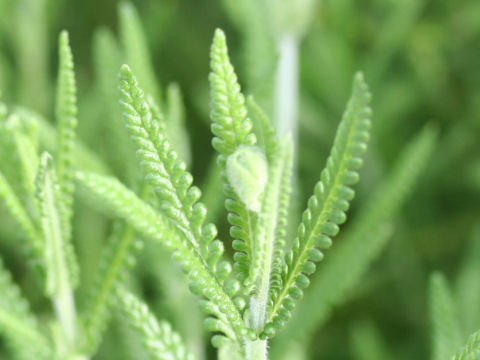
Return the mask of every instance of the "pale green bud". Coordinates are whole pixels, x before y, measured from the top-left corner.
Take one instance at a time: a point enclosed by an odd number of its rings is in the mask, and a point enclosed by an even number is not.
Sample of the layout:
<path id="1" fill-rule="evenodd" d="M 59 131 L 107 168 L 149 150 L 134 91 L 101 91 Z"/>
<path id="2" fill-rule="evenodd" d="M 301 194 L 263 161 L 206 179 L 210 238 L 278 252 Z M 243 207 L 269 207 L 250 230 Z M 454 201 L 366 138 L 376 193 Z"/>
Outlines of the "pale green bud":
<path id="1" fill-rule="evenodd" d="M 228 157 L 226 165 L 226 169 L 227 177 L 236 194 L 249 210 L 259 212 L 261 207 L 262 195 L 268 180 L 268 165 L 266 157 L 264 153 L 259 147 L 243 145 L 238 148 L 235 152 Z"/>
<path id="2" fill-rule="evenodd" d="M 321 1 L 318 0 L 268 0 L 269 10 L 272 15 L 275 29 L 279 35 L 286 33 L 297 36 L 303 36 L 307 30 L 314 14 L 316 5 Z"/>

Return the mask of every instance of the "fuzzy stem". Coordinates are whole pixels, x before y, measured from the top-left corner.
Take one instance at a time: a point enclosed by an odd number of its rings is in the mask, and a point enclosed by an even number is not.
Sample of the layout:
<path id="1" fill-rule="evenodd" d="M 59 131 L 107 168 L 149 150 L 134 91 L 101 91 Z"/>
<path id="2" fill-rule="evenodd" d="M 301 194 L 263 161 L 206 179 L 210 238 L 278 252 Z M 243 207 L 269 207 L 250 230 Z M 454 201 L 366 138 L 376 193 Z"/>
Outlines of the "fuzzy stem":
<path id="1" fill-rule="evenodd" d="M 75 346 L 75 341 L 77 337 L 77 320 L 74 299 L 71 287 L 65 284 L 67 286 L 61 286 L 57 295 L 53 299 L 54 308 L 63 333 L 68 344 L 68 348 L 71 349 Z"/>
<path id="2" fill-rule="evenodd" d="M 268 359 L 267 352 L 267 340 L 258 340 L 254 341 L 247 341 L 246 346 L 246 360 L 266 360 Z"/>
<path id="3" fill-rule="evenodd" d="M 274 117 L 278 133 L 280 137 L 287 134 L 291 134 L 295 149 L 297 143 L 298 121 L 298 101 L 299 95 L 298 82 L 299 44 L 300 42 L 298 36 L 287 33 L 280 37 L 278 41 L 279 61 L 276 78 L 275 93 L 275 102 Z"/>

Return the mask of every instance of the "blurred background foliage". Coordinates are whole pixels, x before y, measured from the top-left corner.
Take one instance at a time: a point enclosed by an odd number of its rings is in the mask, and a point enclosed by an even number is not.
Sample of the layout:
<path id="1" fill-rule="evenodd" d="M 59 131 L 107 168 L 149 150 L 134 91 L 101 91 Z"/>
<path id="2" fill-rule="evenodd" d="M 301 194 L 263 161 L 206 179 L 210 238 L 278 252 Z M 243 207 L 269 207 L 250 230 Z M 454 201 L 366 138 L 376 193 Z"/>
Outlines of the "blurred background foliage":
<path id="1" fill-rule="evenodd" d="M 349 95 L 353 73 L 359 69 L 364 71 L 373 93 L 373 131 L 372 142 L 350 218 L 361 216 L 362 207 L 388 173 L 404 147 L 428 124 L 438 130 L 439 138 L 432 156 L 413 192 L 393 221 L 392 233 L 382 252 L 348 295 L 313 332 L 308 338 L 290 347 L 290 359 L 300 358 L 301 352 L 312 359 L 427 359 L 429 352 L 429 329 L 427 293 L 429 275 L 435 270 L 443 271 L 451 283 L 466 336 L 480 327 L 480 251 L 480 232 L 475 230 L 479 215 L 480 181 L 480 3 L 476 0 L 322 0 L 316 8 L 301 44 L 300 69 L 300 116 L 298 157 L 298 195 L 302 209 L 328 154 L 336 128 Z M 101 67 L 110 69 L 112 85 L 119 67 L 118 43 L 114 40 L 121 30 L 117 1 L 17 0 L 0 0 L 0 90 L 5 103 L 29 108 L 49 119 L 53 119 L 53 104 L 57 63 L 57 36 L 61 29 L 69 30 L 79 90 L 79 136 L 84 145 L 99 156 L 118 177 L 134 185 L 135 164 L 128 144 L 111 144 L 112 130 L 104 119 L 121 115 L 101 88 L 106 86 L 96 70 Z M 253 93 L 262 100 L 262 86 L 269 86 L 257 74 L 267 77 L 272 67 L 259 68 L 252 66 L 252 51 L 260 66 L 264 57 L 273 56 L 267 49 L 269 43 L 248 49 L 250 32 L 234 14 L 235 1 L 140 0 L 132 2 L 138 11 L 145 32 L 156 81 L 150 79 L 164 101 L 183 101 L 185 128 L 180 123 L 178 131 L 186 131 L 191 144 L 184 144 L 182 152 L 191 158 L 191 167 L 197 184 L 210 184 L 205 194 L 213 205 L 219 189 L 209 179 L 213 152 L 210 144 L 208 76 L 209 48 L 214 29 L 219 26 L 226 31 L 234 64 L 247 93 Z M 158 247 L 147 245 L 148 250 L 140 253 L 135 275 L 128 280 L 142 293 L 159 317 L 169 319 L 201 354 L 204 350 L 194 299 L 181 290 L 183 283 L 172 283 L 165 270 L 168 259 Z M 109 232 L 112 220 L 94 211 L 81 199 L 75 207 L 75 242 L 82 270 L 82 284 L 78 295 L 93 282 L 100 250 Z M 48 308 L 17 244 L 18 236 L 15 226 L 0 206 L 0 252 L 36 311 Z M 142 359 L 140 344 L 121 317 L 116 317 L 96 359 Z M 225 218 L 213 209 L 211 214 L 226 237 Z M 111 55 L 111 65 L 101 65 L 102 52 Z M 0 150 L 2 158 L 11 156 L 4 145 Z M 260 29 L 258 21 L 252 20 L 252 31 Z M 5 349 L 0 358 L 9 358 Z M 214 354 L 209 347 L 205 354 Z"/>

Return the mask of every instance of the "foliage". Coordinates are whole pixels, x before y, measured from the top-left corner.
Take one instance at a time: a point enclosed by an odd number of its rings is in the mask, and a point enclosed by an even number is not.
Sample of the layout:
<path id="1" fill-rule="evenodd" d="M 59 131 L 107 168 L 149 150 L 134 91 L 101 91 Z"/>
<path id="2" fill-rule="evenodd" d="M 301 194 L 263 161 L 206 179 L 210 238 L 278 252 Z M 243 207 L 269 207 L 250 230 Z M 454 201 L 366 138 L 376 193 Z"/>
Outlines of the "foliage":
<path id="1" fill-rule="evenodd" d="M 21 0 L 0 2 L 0 191 L 0 359 L 213 359 L 414 359 L 479 359 L 479 289 L 478 192 L 480 182 L 477 137 L 480 113 L 477 39 L 480 34 L 479 2 L 366 2 L 360 6 L 355 1 L 225 0 L 215 3 L 166 1 L 120 2 L 115 18 L 113 3 Z M 297 110 L 291 134 L 284 134 L 282 109 Z M 62 25 L 70 30 L 60 32 L 57 46 L 52 40 Z M 209 65 L 207 50 L 213 32 Z"/>

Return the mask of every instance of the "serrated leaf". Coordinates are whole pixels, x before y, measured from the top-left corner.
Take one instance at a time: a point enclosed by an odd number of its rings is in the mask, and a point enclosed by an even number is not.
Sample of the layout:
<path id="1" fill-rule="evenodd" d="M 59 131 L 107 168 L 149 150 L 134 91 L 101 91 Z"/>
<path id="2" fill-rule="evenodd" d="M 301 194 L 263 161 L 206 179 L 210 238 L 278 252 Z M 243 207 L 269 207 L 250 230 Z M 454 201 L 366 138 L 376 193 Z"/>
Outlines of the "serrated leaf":
<path id="1" fill-rule="evenodd" d="M 89 353 L 94 353 L 100 343 L 109 322 L 115 298 L 115 289 L 120 285 L 122 280 L 125 278 L 128 265 L 133 265 L 134 248 L 137 248 L 143 244 L 136 236 L 135 232 L 131 226 L 119 222 L 114 224 L 114 228 L 103 252 L 96 281 L 87 305 L 83 313 L 84 325 L 86 336 L 86 348 Z"/>
<path id="2" fill-rule="evenodd" d="M 193 360 L 193 355 L 187 351 L 180 336 L 172 330 L 171 325 L 165 321 L 158 322 L 154 315 L 150 311 L 147 306 L 132 294 L 124 290 L 118 290 L 118 296 L 123 310 L 130 322 L 142 336 L 143 343 L 151 357 L 156 360 Z"/>
<path id="3" fill-rule="evenodd" d="M 65 215 L 62 220 L 62 225 L 66 236 L 71 236 L 70 221 L 72 215 L 73 197 L 74 190 L 73 173 L 74 163 L 73 150 L 75 142 L 75 130 L 77 126 L 77 108 L 76 87 L 74 70 L 73 57 L 69 44 L 68 32 L 62 31 L 59 38 L 59 67 L 57 91 L 56 104 L 56 116 L 58 129 L 57 146 L 57 156 L 56 169 L 58 180 L 62 193 L 62 201 L 65 203 L 64 210 Z"/>
<path id="4" fill-rule="evenodd" d="M 250 318 L 250 324 L 254 330 L 259 331 L 263 328 L 266 318 L 266 310 L 272 299 L 281 288 L 281 272 L 283 268 L 283 260 L 288 212 L 291 186 L 293 159 L 293 143 L 288 137 L 280 141 L 269 169 L 267 186 L 264 194 L 259 218 L 255 232 L 255 237 L 252 266 L 258 270 L 249 272 L 255 276 L 251 279 L 247 278 L 246 287 L 250 280 L 255 293 L 251 301 Z"/>
<path id="5" fill-rule="evenodd" d="M 216 284 L 216 291 L 221 291 L 224 302 L 230 310 L 233 320 L 224 324 L 234 330 L 238 341 L 244 334 L 244 326 L 241 322 L 237 307 L 233 302 L 232 297 L 238 293 L 239 287 L 235 280 L 227 280 L 231 272 L 231 265 L 225 261 L 219 262 L 224 250 L 223 243 L 215 239 L 217 232 L 214 224 L 204 224 L 206 213 L 206 208 L 199 200 L 201 194 L 198 188 L 191 186 L 193 179 L 192 175 L 186 171 L 186 165 L 178 157 L 175 151 L 171 149 L 170 145 L 158 122 L 153 116 L 150 106 L 145 99 L 143 92 L 128 66 L 123 65 L 120 72 L 120 92 L 124 118 L 131 136 L 137 147 L 137 155 L 144 173 L 146 180 L 153 189 L 159 203 L 158 207 L 181 234 L 184 243 L 192 248 L 192 255 L 198 258 L 197 261 L 204 264 L 205 269 L 213 278 Z M 222 317 L 228 313 L 222 310 Z M 230 332 L 229 337 L 233 338 Z"/>
<path id="6" fill-rule="evenodd" d="M 226 207 L 229 212 L 228 220 L 231 225 L 230 233 L 233 238 L 233 247 L 237 252 L 234 257 L 235 261 L 235 268 L 238 280 L 242 283 L 248 276 L 252 253 L 253 241 L 256 216 L 238 197 L 228 180 L 225 171 L 227 159 L 241 146 L 253 146 L 257 142 L 252 130 L 252 124 L 247 115 L 245 100 L 232 65 L 229 59 L 225 35 L 221 30 L 216 29 L 210 53 L 211 59 L 211 72 L 209 76 L 211 96 L 211 117 L 212 121 L 211 130 L 215 136 L 212 142 L 213 146 L 219 154 L 218 163 L 221 169 L 224 185 L 224 192 L 227 199 L 225 203 Z"/>
<path id="7" fill-rule="evenodd" d="M 160 242 L 172 253 L 175 260 L 181 265 L 191 282 L 190 286 L 193 293 L 206 297 L 209 301 L 202 302 L 202 311 L 207 314 L 213 314 L 225 325 L 223 329 L 226 335 L 239 344 L 247 332 L 239 312 L 230 295 L 213 274 L 196 248 L 186 241 L 182 233 L 169 219 L 165 214 L 158 213 L 149 205 L 141 200 L 133 193 L 115 179 L 93 174 L 78 173 L 77 180 L 97 197 L 103 200 L 110 211 L 118 216 L 123 218 L 143 236 Z"/>
<path id="8" fill-rule="evenodd" d="M 308 341 L 318 328 L 324 324 L 331 312 L 333 306 L 339 305 L 349 299 L 345 296 L 359 282 L 371 262 L 377 256 L 391 236 L 392 230 L 390 222 L 394 217 L 410 194 L 419 176 L 426 166 L 433 152 L 437 133 L 428 127 L 407 145 L 403 150 L 388 176 L 376 189 L 365 205 L 360 209 L 359 214 L 343 237 L 341 242 L 333 249 L 319 271 L 304 299 L 300 303 L 296 310 L 295 315 L 280 334 L 278 340 L 273 347 L 275 354 L 283 352 L 293 340 Z M 311 270 L 315 270 L 315 264 L 310 263 Z"/>
<path id="9" fill-rule="evenodd" d="M 456 352 L 455 355 L 450 360 L 480 360 L 480 330 L 470 336 L 467 341 L 466 345 Z"/>
<path id="10" fill-rule="evenodd" d="M 0 171 L 0 199 L 4 202 L 7 209 L 15 220 L 19 225 L 27 240 L 34 259 L 38 260 L 43 258 L 43 253 L 44 245 L 42 238 L 27 212 L 2 173 Z"/>
<path id="11" fill-rule="evenodd" d="M 78 267 L 72 245 L 66 237 L 62 225 L 62 219 L 65 203 L 61 200 L 62 192 L 58 184 L 51 156 L 47 153 L 42 153 L 36 180 L 36 195 L 40 219 L 45 243 L 44 250 L 44 255 L 46 270 L 46 294 L 52 299 L 57 316 L 68 349 L 72 349 L 76 341 L 77 336 L 76 313 L 73 295 L 73 288 L 78 280 Z"/>
<path id="12" fill-rule="evenodd" d="M 285 258 L 286 267 L 282 275 L 283 287 L 274 300 L 268 314 L 268 332 L 281 328 L 290 316 L 296 300 L 304 295 L 302 289 L 309 285 L 307 276 L 312 273 L 305 269 L 305 265 L 322 260 L 323 256 L 321 250 L 328 248 L 331 243 L 331 237 L 336 235 L 339 230 L 338 226 L 346 220 L 345 214 L 354 195 L 351 186 L 358 181 L 358 170 L 362 163 L 361 155 L 365 152 L 369 136 L 371 110 L 368 105 L 371 97 L 362 74 L 358 73 L 355 77 L 353 89 L 353 93 L 338 129 L 334 144 L 325 169 L 321 172 L 321 179 L 315 187 L 314 193 L 308 202 L 308 206 L 304 213 L 292 248 Z"/>
<path id="13" fill-rule="evenodd" d="M 11 348 L 20 359 L 28 360 L 41 359 L 50 359 L 51 357 L 48 341 L 41 332 L 36 319 L 30 311 L 27 301 L 21 296 L 19 288 L 14 284 L 8 271 L 4 268 L 2 260 L 0 258 L 0 291 L 2 295 L 0 297 L 0 333 L 3 333 L 11 344 Z"/>

